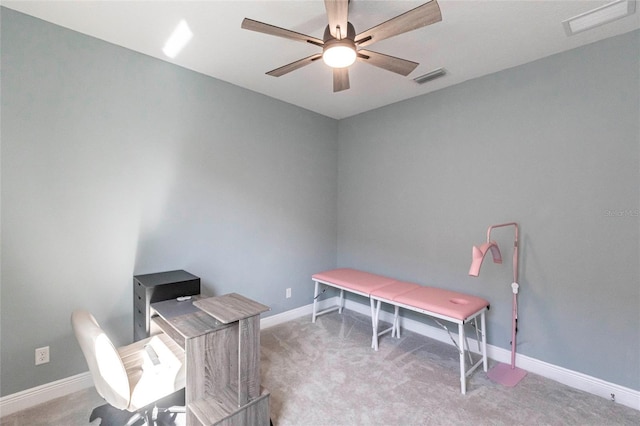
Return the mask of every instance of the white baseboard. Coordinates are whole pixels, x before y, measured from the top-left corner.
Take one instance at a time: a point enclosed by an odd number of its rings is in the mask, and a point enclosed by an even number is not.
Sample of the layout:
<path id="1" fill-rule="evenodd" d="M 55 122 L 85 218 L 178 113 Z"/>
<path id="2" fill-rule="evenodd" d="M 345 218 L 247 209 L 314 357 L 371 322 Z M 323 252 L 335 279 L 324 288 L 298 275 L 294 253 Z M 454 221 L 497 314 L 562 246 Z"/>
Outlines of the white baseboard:
<path id="1" fill-rule="evenodd" d="M 60 397 L 89 388 L 93 386 L 92 378 L 89 372 L 85 372 L 74 376 L 48 383 L 0 398 L 0 416 L 6 416 L 11 414 L 51 400 Z"/>
<path id="2" fill-rule="evenodd" d="M 640 391 L 632 389 L 612 383 L 590 376 L 516 353 L 516 365 L 527 371 L 550 379 L 566 385 L 610 400 L 613 394 L 616 402 L 640 411 Z M 443 329 L 410 319 L 402 318 L 401 323 L 402 328 L 451 345 L 448 333 Z M 487 345 L 487 356 L 496 361 L 504 363 L 510 363 L 511 357 L 511 351 L 491 345 Z M 370 316 L 371 314 L 370 306 L 345 299 L 345 308 Z M 380 320 L 391 323 L 393 318 L 393 314 L 385 311 L 380 311 Z M 469 346 L 475 353 L 477 348 L 476 340 L 469 336 Z M 457 334 L 457 326 L 451 330 Z"/>
<path id="3" fill-rule="evenodd" d="M 54 399 L 60 397 L 88 388 L 93 387 L 93 382 L 89 372 L 85 372 L 74 376 L 48 383 L 13 394 L 5 396 L 0 398 L 0 416 L 6 416 L 14 413 Z M 261 328 L 267 328 L 284 323 L 303 316 L 312 314 L 312 304 L 261 319 Z M 320 307 L 329 306 L 337 302 L 332 299 L 320 302 Z"/>
<path id="4" fill-rule="evenodd" d="M 298 308 L 267 317 L 261 319 L 260 323 L 261 329 L 265 329 L 277 325 L 299 318 L 306 315 L 312 316 L 313 306 L 314 305 L 310 304 Z M 336 300 L 330 297 L 330 299 L 319 301 L 320 309 L 336 304 Z"/>
<path id="5" fill-rule="evenodd" d="M 571 387 L 608 399 L 614 394 L 616 402 L 640 411 L 640 391 L 628 388 L 526 356 L 517 354 L 516 359 L 517 366 L 527 371 L 553 380 Z M 86 372 L 0 398 L 0 415 L 5 416 L 13 413 L 93 386 L 91 375 Z M 401 323 L 402 328 L 445 343 L 451 344 L 450 336 L 443 329 L 410 319 L 402 318 Z M 261 328 L 267 328 L 293 320 L 303 316 L 312 314 L 312 304 L 261 319 Z M 487 345 L 487 353 L 488 357 L 499 362 L 510 363 L 510 351 L 491 345 Z M 370 316 L 370 306 L 345 299 L 345 308 Z M 320 302 L 320 309 L 324 309 L 333 305 L 337 304 L 338 297 L 333 297 Z M 387 322 L 391 322 L 393 316 L 390 312 L 380 311 L 380 320 Z M 475 339 L 470 337 L 469 345 L 473 351 L 477 347 Z"/>

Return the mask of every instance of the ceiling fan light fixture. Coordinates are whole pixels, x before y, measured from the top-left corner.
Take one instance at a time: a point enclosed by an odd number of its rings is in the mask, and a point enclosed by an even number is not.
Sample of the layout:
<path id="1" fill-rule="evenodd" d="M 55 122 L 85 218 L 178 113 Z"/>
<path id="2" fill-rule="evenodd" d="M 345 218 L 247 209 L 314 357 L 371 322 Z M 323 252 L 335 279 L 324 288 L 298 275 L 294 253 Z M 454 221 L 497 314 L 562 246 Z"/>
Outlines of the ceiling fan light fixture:
<path id="1" fill-rule="evenodd" d="M 323 50 L 323 60 L 329 67 L 336 68 L 344 68 L 350 66 L 355 62 L 357 55 L 354 41 L 346 38 L 341 40 L 332 40 L 326 43 Z"/>

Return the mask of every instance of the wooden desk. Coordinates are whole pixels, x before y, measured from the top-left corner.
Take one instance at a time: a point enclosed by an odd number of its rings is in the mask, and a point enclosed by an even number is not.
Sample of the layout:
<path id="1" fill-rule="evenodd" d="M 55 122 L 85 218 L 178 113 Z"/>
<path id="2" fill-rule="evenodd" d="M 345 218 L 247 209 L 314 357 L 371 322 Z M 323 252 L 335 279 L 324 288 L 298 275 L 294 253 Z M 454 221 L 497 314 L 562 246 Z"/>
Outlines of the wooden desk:
<path id="1" fill-rule="evenodd" d="M 151 319 L 155 325 L 170 336 L 185 349 L 186 377 L 185 401 L 187 426 L 196 425 L 219 425 L 224 426 L 269 425 L 269 391 L 260 387 L 260 313 L 267 311 L 269 307 L 235 293 L 222 296 L 179 302 L 175 299 L 151 304 L 156 315 Z"/>

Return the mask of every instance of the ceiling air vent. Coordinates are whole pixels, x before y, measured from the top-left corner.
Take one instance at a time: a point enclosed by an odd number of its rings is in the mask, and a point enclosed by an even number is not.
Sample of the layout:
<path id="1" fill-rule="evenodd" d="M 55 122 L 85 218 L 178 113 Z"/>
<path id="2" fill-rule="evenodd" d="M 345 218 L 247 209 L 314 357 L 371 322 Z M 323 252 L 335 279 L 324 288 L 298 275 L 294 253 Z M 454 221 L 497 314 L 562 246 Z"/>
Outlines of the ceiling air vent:
<path id="1" fill-rule="evenodd" d="M 617 0 L 597 8 L 568 19 L 562 22 L 567 36 L 591 29 L 596 27 L 625 17 L 631 15 L 635 12 L 636 5 L 634 0 Z"/>
<path id="2" fill-rule="evenodd" d="M 428 73 L 413 79 L 416 83 L 421 84 L 423 84 L 430 81 L 445 75 L 446 73 L 445 69 L 443 68 L 438 68 Z"/>

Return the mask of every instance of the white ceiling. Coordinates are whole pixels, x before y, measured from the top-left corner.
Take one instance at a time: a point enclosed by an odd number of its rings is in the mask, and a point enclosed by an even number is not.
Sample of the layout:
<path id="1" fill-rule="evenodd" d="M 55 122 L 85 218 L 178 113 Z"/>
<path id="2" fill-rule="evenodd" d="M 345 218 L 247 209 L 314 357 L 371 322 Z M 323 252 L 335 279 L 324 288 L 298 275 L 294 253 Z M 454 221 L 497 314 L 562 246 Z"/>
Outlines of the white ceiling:
<path id="1" fill-rule="evenodd" d="M 526 1 L 522 0 L 439 0 L 442 16 L 441 22 L 379 42 L 368 47 L 372 50 L 421 63 L 407 78 L 357 61 L 350 69 L 351 89 L 333 94 L 331 69 L 319 61 L 278 78 L 265 75 L 267 71 L 321 51 L 315 46 L 241 29 L 241 21 L 246 17 L 320 38 L 326 25 L 325 5 L 322 0 L 302 1 L 212 1 L 2 1 L 2 5 L 62 26 L 181 66 L 331 117 L 340 119 L 587 44 L 640 28 L 640 12 L 609 24 L 568 37 L 565 33 L 561 21 L 610 2 L 585 0 Z M 426 1 L 385 1 L 351 0 L 348 18 L 358 33 L 420 5 Z M 180 19 L 185 19 L 193 32 L 194 38 L 174 60 L 165 57 L 161 49 Z M 447 76 L 422 85 L 415 84 L 412 79 L 440 67 L 446 68 Z"/>

